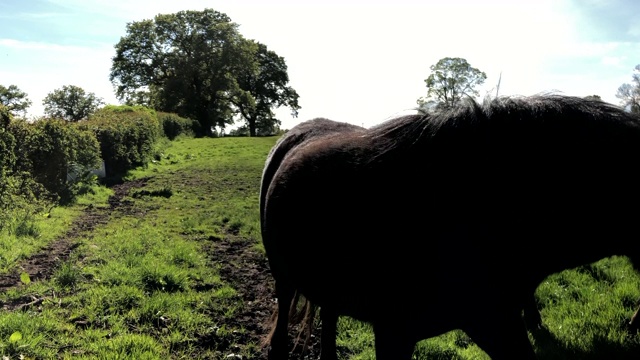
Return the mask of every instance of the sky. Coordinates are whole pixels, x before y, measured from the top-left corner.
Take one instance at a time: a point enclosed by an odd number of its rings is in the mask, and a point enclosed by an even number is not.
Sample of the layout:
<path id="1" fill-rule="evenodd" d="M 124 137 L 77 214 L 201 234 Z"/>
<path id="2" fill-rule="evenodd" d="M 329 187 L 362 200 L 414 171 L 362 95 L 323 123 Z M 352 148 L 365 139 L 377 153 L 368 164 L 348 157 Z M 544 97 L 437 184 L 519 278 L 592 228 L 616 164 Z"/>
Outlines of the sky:
<path id="1" fill-rule="evenodd" d="M 126 24 L 184 10 L 214 9 L 229 16 L 244 37 L 261 42 L 287 62 L 290 85 L 300 94 L 298 118 L 293 118 L 287 108 L 277 109 L 276 115 L 287 129 L 304 120 L 321 117 L 368 127 L 415 110 L 418 98 L 426 95 L 427 89 L 424 80 L 430 75 L 430 67 L 445 57 L 460 57 L 487 74 L 486 82 L 478 89 L 482 97 L 489 95 L 526 96 L 549 92 L 577 96 L 597 95 L 607 102 L 620 104 L 615 95 L 619 85 L 631 82 L 634 68 L 640 61 L 640 0 L 272 0 L 2 0 L 0 6 L 0 86 L 17 85 L 33 103 L 26 116 L 33 118 L 43 115 L 42 101 L 47 94 L 66 85 L 75 85 L 95 94 L 109 104 L 118 104 L 109 75 L 116 44 L 126 33 Z"/>

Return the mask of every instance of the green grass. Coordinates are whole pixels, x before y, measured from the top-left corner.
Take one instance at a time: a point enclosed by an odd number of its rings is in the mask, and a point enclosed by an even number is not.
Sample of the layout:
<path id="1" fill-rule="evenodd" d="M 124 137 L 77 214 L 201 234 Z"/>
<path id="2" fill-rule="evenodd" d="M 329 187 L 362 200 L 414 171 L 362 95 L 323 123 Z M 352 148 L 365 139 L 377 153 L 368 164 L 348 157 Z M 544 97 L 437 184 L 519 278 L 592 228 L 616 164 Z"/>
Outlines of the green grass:
<path id="1" fill-rule="evenodd" d="M 225 319 L 232 319 L 244 308 L 234 284 L 225 283 L 207 254 L 218 238 L 249 242 L 261 251 L 258 202 L 259 184 L 265 158 L 276 138 L 235 138 L 195 139 L 180 137 L 160 150 L 152 164 L 128 173 L 127 180 L 146 179 L 146 186 L 132 191 L 127 200 L 133 202 L 133 212 L 113 212 L 107 224 L 99 226 L 78 240 L 80 244 L 49 280 L 25 283 L 0 295 L 1 304 L 23 304 L 38 300 L 37 304 L 12 311 L 0 310 L 0 357 L 42 359 L 188 359 L 195 358 L 220 359 L 228 356 L 228 349 L 246 330 L 225 325 Z M 581 358 L 628 358 L 640 352 L 640 336 L 626 332 L 622 323 L 633 314 L 636 299 L 640 298 L 640 279 L 625 257 L 612 257 L 588 266 L 551 275 L 537 289 L 544 325 L 548 332 L 534 330 L 530 334 L 542 359 Z M 6 272 L 15 268 L 18 261 L 36 252 L 67 231 L 74 218 L 87 206 L 106 207 L 111 190 L 96 186 L 69 207 L 52 209 L 50 213 L 15 220 L 0 236 L 0 271 Z M 489 358 L 462 331 L 455 330 L 439 336 L 419 342 L 414 353 L 414 359 L 485 359 Z M 347 317 L 339 320 L 337 345 L 341 359 L 374 359 L 374 337 L 370 326 Z M 260 348 L 256 343 L 235 350 L 246 359 L 255 358 Z"/>
<path id="2" fill-rule="evenodd" d="M 258 193 L 261 171 L 266 155 L 276 139 L 194 139 L 180 138 L 163 151 L 156 161 L 145 168 L 131 172 L 126 179 L 148 178 L 146 187 L 132 191 L 130 199 L 136 210 L 131 213 L 112 213 L 109 222 L 85 235 L 69 260 L 61 265 L 50 280 L 25 284 L 0 295 L 0 301 L 9 304 L 23 304 L 39 298 L 44 301 L 24 311 L 1 311 L 0 320 L 0 355 L 9 357 L 119 359 L 220 358 L 227 355 L 224 351 L 246 330 L 224 326 L 224 319 L 232 319 L 244 307 L 232 284 L 224 283 L 202 247 L 203 240 L 229 237 L 254 244 L 259 244 Z M 74 217 L 86 206 L 106 206 L 110 190 L 98 187 L 80 197 L 71 207 L 52 210 L 48 217 L 25 223 L 22 235 L 2 236 L 3 258 L 12 256 L 5 264 L 6 271 L 12 269 L 20 258 L 29 256 L 68 229 Z M 251 344 L 237 351 L 245 358 L 254 357 L 259 348 Z M 15 332 L 22 335 L 21 340 L 7 341 Z"/>
<path id="3" fill-rule="evenodd" d="M 7 273 L 16 266 L 18 262 L 30 256 L 46 246 L 67 231 L 72 221 L 80 213 L 80 207 L 71 207 L 53 208 L 50 213 L 42 214 L 15 214 L 13 218 L 14 220 L 0 232 L 0 273 Z"/>

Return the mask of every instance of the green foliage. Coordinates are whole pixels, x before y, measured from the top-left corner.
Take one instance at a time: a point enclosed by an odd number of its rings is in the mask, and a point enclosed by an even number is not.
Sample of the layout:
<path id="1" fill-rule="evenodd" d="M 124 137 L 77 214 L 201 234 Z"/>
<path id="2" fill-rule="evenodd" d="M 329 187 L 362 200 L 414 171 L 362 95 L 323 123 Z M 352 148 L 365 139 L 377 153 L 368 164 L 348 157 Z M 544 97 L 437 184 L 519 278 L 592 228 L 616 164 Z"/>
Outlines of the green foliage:
<path id="1" fill-rule="evenodd" d="M 6 185 L 3 179 L 10 174 L 11 169 L 13 169 L 16 159 L 13 149 L 15 145 L 15 138 L 7 129 L 11 121 L 11 116 L 5 106 L 0 105 L 0 121 L 2 126 L 0 126 L 0 205 L 2 205 L 2 193 L 4 193 L 3 189 Z"/>
<path id="2" fill-rule="evenodd" d="M 478 96 L 478 92 L 475 87 L 484 83 L 487 77 L 485 73 L 473 67 L 463 58 L 451 58 L 448 57 L 440 59 L 435 65 L 430 66 L 431 73 L 425 81 L 428 91 L 426 98 L 422 97 L 417 101 L 421 111 L 428 111 L 433 108 L 438 109 L 448 109 L 454 107 L 466 96 L 471 97 Z"/>
<path id="3" fill-rule="evenodd" d="M 86 130 L 57 119 L 42 119 L 34 123 L 28 123 L 24 121 L 13 121 L 9 128 L 17 140 L 13 152 L 18 156 L 14 170 L 14 174 L 21 173 L 26 174 L 45 189 L 45 193 L 34 193 L 35 197 L 41 199 L 59 199 L 64 202 L 70 201 L 76 194 L 75 184 L 84 178 L 69 178 L 70 173 L 96 168 L 100 163 L 100 156 L 98 142 L 94 134 Z"/>
<path id="4" fill-rule="evenodd" d="M 43 212 L 48 207 L 52 205 L 51 196 L 41 184 L 37 182 L 27 173 L 21 173 L 16 175 L 9 175 L 0 179 L 1 190 L 0 197 L 0 205 L 4 211 L 0 211 L 0 231 L 6 230 L 10 233 L 26 236 L 39 234 L 36 228 L 31 226 L 29 221 L 35 214 Z"/>
<path id="5" fill-rule="evenodd" d="M 621 85 L 617 90 L 616 97 L 620 99 L 620 104 L 625 108 L 634 113 L 640 113 L 640 63 L 634 67 L 634 73 L 632 76 L 632 84 L 626 83 Z"/>
<path id="6" fill-rule="evenodd" d="M 104 113 L 128 113 L 143 112 L 147 113 L 151 116 L 157 116 L 156 111 L 153 109 L 146 106 L 140 105 L 106 105 L 100 110 Z"/>
<path id="7" fill-rule="evenodd" d="M 4 209 L 0 213 L 0 230 L 7 229 L 15 229 L 16 219 L 26 219 L 31 215 L 43 209 L 52 197 L 43 185 L 35 180 L 31 174 L 29 165 L 28 154 L 23 150 L 27 147 L 25 139 L 29 133 L 30 129 L 24 120 L 11 120 L 7 127 L 0 127 L 0 208 Z"/>
<path id="8" fill-rule="evenodd" d="M 153 157 L 156 143 L 160 138 L 162 131 L 155 112 L 151 109 L 142 107 L 120 106 L 108 106 L 99 110 L 85 122 L 78 125 L 81 129 L 89 129 L 94 132 L 99 142 L 101 155 L 105 165 L 107 176 L 113 176 L 124 173 L 138 166 L 145 166 Z"/>
<path id="9" fill-rule="evenodd" d="M 238 88 L 233 94 L 231 101 L 237 108 L 239 113 L 246 121 L 249 136 L 266 136 L 275 134 L 279 129 L 280 121 L 274 117 L 272 109 L 282 106 L 288 106 L 292 111 L 293 116 L 297 116 L 297 112 L 300 108 L 298 101 L 299 96 L 295 90 L 287 85 L 289 81 L 285 60 L 274 52 L 269 50 L 266 45 L 256 42 L 258 65 L 257 71 L 248 70 L 238 76 Z"/>
<path id="10" fill-rule="evenodd" d="M 284 60 L 253 41 L 247 40 L 239 33 L 238 26 L 225 14 L 209 9 L 201 11 L 182 11 L 172 14 L 159 14 L 154 19 L 128 23 L 126 33 L 116 45 L 116 53 L 111 68 L 110 79 L 116 88 L 117 97 L 129 104 L 139 104 L 199 121 L 201 131 L 210 136 L 213 128 L 218 126 L 223 128 L 234 123 L 234 115 L 238 113 L 255 127 L 256 122 L 275 122 L 270 107 L 284 105 L 291 106 L 295 112 L 298 108 L 296 91 L 285 85 L 288 81 Z"/>
<path id="11" fill-rule="evenodd" d="M 26 113 L 26 109 L 31 106 L 32 102 L 28 98 L 27 94 L 19 89 L 16 85 L 11 85 L 7 87 L 0 85 L 0 106 L 5 107 L 12 115 L 16 116 L 20 115 L 24 116 Z"/>
<path id="12" fill-rule="evenodd" d="M 15 145 L 15 137 L 7 130 L 12 118 L 7 108 L 0 104 L 0 178 L 4 177 L 7 170 L 12 168 L 15 161 L 15 155 L 13 152 L 13 148 Z"/>
<path id="13" fill-rule="evenodd" d="M 60 118 L 69 121 L 76 122 L 80 120 L 85 119 L 93 113 L 104 104 L 103 100 L 99 98 L 93 93 L 86 93 L 84 89 L 73 85 L 64 85 L 61 89 L 57 89 L 47 95 L 43 100 L 44 110 L 47 115 L 54 118 Z"/>
<path id="14" fill-rule="evenodd" d="M 0 128 L 5 129 L 7 128 L 10 123 L 12 119 L 12 115 L 7 107 L 1 104 L 0 105 Z"/>
<path id="15" fill-rule="evenodd" d="M 198 122 L 190 119 L 183 118 L 175 114 L 170 113 L 158 112 L 158 119 L 162 125 L 163 131 L 165 136 L 171 140 L 174 140 L 177 136 L 182 135 L 193 137 L 196 133 L 200 133 L 199 124 Z"/>

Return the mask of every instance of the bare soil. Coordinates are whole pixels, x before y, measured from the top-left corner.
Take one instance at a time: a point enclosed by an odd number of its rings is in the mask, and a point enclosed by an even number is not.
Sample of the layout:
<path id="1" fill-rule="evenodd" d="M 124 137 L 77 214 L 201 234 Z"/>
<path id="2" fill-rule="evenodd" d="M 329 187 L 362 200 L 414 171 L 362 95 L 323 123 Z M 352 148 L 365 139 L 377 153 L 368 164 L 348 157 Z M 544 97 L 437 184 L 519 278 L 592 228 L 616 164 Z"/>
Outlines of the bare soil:
<path id="1" fill-rule="evenodd" d="M 0 275 L 0 293 L 21 284 L 20 276 L 22 272 L 29 274 L 31 281 L 36 281 L 50 278 L 60 264 L 67 260 L 72 251 L 79 245 L 78 239 L 85 236 L 89 236 L 96 227 L 107 223 L 110 214 L 116 210 L 126 212 L 132 209 L 131 202 L 125 200 L 124 198 L 132 188 L 142 187 L 147 182 L 144 178 L 136 181 L 126 182 L 113 186 L 114 194 L 108 199 L 109 207 L 100 207 L 87 206 L 84 211 L 73 223 L 67 232 L 37 253 L 26 259 L 22 260 L 12 273 Z"/>
<path id="2" fill-rule="evenodd" d="M 273 314 L 277 304 L 274 294 L 274 284 L 266 257 L 259 253 L 247 242 L 230 236 L 224 239 L 213 239 L 214 251 L 208 251 L 209 255 L 213 262 L 221 265 L 220 274 L 222 279 L 233 285 L 243 300 L 244 306 L 243 311 L 226 324 L 234 328 L 241 327 L 247 330 L 247 337 L 239 339 L 241 343 L 262 343 L 271 330 L 271 326 L 274 319 Z M 314 328 L 306 350 L 302 346 L 303 338 L 295 347 L 300 328 L 299 324 L 289 327 L 290 345 L 292 349 L 291 359 L 319 359 L 320 353 L 320 328 Z M 264 346 L 260 355 L 260 359 L 266 359 L 268 347 Z"/>

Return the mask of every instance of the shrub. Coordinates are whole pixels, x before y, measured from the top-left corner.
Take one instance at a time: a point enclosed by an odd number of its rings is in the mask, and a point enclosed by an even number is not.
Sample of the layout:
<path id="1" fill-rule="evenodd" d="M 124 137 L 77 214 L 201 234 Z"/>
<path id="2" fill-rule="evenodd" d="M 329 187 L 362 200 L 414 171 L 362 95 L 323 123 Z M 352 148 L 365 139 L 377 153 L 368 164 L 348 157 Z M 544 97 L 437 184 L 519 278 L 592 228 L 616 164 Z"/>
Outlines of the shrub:
<path id="1" fill-rule="evenodd" d="M 171 140 L 173 140 L 179 135 L 185 135 L 193 137 L 199 130 L 199 122 L 190 119 L 184 118 L 172 113 L 168 113 L 158 112 L 158 119 L 162 125 L 163 130 L 165 136 Z"/>
<path id="2" fill-rule="evenodd" d="M 0 104 L 0 127 L 6 129 L 10 123 L 12 118 L 12 117 L 8 109 L 4 105 Z"/>
<path id="3" fill-rule="evenodd" d="M 154 146 L 160 137 L 162 132 L 155 111 L 144 107 L 118 106 L 109 105 L 103 108 L 90 117 L 88 121 L 78 124 L 81 128 L 93 131 L 99 141 L 101 154 L 105 164 L 107 177 L 123 174 L 136 167 L 145 165 L 153 158 Z"/>
<path id="4" fill-rule="evenodd" d="M 36 182 L 41 184 L 54 197 L 64 201 L 70 201 L 75 195 L 73 190 L 74 178 L 69 179 L 68 174 L 73 171 L 96 168 L 100 163 L 99 146 L 96 138 L 92 133 L 59 119 L 51 119 L 44 118 L 30 124 L 25 121 L 13 121 L 10 128 L 17 140 L 13 151 L 18 157 L 15 170 L 24 173 L 29 173 Z"/>
<path id="5" fill-rule="evenodd" d="M 98 166 L 100 162 L 99 144 L 93 133 L 74 126 L 61 120 L 43 118 L 33 123 L 29 123 L 23 119 L 14 119 L 0 106 L 0 186 L 0 206 L 3 210 L 0 214 L 0 230 L 7 228 L 18 218 L 28 219 L 33 214 L 44 211 L 57 201 L 66 202 L 71 201 L 78 192 L 78 181 L 86 179 L 78 178 L 71 182 L 68 176 L 71 169 L 75 169 L 79 173 Z M 25 221 L 18 230 L 31 231 Z"/>
<path id="6" fill-rule="evenodd" d="M 0 230 L 11 228 L 17 217 L 27 218 L 32 214 L 41 211 L 49 203 L 50 195 L 43 186 L 35 181 L 30 173 L 22 170 L 21 165 L 23 165 L 25 157 L 23 152 L 16 152 L 19 142 L 11 130 L 22 122 L 12 120 L 9 115 L 8 120 L 5 126 L 0 127 L 0 210 Z"/>

